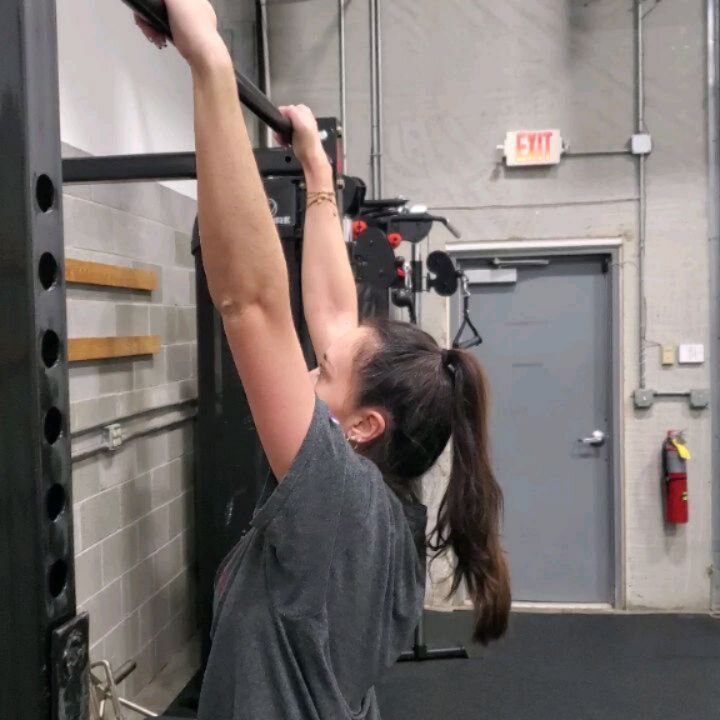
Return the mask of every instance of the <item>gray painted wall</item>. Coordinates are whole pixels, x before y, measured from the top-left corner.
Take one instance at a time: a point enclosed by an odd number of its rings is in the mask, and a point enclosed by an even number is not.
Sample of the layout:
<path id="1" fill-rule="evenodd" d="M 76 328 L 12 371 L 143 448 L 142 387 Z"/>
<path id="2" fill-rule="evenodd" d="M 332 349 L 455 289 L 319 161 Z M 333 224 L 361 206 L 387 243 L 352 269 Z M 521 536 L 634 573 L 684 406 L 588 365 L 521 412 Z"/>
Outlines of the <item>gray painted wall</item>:
<path id="1" fill-rule="evenodd" d="M 383 2 L 385 97 L 385 194 L 403 194 L 450 215 L 468 242 L 604 237 L 622 237 L 621 291 L 623 355 L 621 406 L 623 417 L 622 451 L 624 592 L 628 608 L 703 610 L 709 608 L 711 554 L 709 413 L 690 411 L 683 401 L 664 402 L 645 412 L 635 412 L 630 396 L 637 384 L 637 178 L 635 162 L 630 157 L 568 158 L 555 169 L 511 172 L 498 165 L 495 149 L 507 130 L 523 127 L 560 127 L 574 152 L 623 149 L 634 127 L 634 40 L 632 0 L 444 0 L 395 0 Z M 647 2 L 647 124 L 656 148 L 648 161 L 647 332 L 652 343 L 700 342 L 709 347 L 708 292 L 704 1 Z M 276 102 L 306 102 L 320 114 L 338 113 L 336 2 L 313 0 L 271 9 L 273 79 Z M 367 1 L 348 2 L 349 162 L 351 173 L 369 177 L 369 105 Z M 660 443 L 669 428 L 685 429 L 693 455 L 690 471 L 691 524 L 671 531 L 664 527 L 659 499 Z M 649 386 L 667 391 L 709 386 L 708 366 L 662 369 L 658 347 L 646 348 Z M 424 325 L 447 343 L 446 304 L 426 297 L 423 311 Z M 445 477 L 441 467 L 428 483 L 428 498 L 435 503 Z M 438 229 L 430 244 L 442 248 L 447 237 Z M 431 593 L 431 600 L 440 601 L 440 591 Z"/>

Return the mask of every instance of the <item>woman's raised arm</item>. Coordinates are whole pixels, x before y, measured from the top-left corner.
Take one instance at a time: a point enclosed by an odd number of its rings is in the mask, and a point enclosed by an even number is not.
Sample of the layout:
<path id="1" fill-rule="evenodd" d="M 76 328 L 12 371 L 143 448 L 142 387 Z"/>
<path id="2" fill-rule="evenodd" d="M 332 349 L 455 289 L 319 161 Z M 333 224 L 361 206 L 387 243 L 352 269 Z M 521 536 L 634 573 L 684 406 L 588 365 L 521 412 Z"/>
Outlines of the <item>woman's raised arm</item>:
<path id="1" fill-rule="evenodd" d="M 358 326 L 358 309 L 357 292 L 343 235 L 340 214 L 334 202 L 335 190 L 332 169 L 322 146 L 316 119 L 310 109 L 303 105 L 279 108 L 293 124 L 293 149 L 304 170 L 308 196 L 303 239 L 302 285 L 304 311 L 316 356 L 321 357 L 333 342 Z"/>
<path id="2" fill-rule="evenodd" d="M 292 319 L 286 263 L 251 146 L 238 98 L 233 66 L 228 52 L 218 33 L 216 15 L 207 0 L 166 0 L 175 45 L 190 65 L 193 77 L 199 216 L 203 261 L 211 296 L 222 317 L 226 335 L 246 393 L 259 436 L 275 476 L 281 480 L 290 467 L 306 435 L 314 409 L 315 395 Z M 158 40 L 147 27 L 142 27 L 151 40 Z"/>

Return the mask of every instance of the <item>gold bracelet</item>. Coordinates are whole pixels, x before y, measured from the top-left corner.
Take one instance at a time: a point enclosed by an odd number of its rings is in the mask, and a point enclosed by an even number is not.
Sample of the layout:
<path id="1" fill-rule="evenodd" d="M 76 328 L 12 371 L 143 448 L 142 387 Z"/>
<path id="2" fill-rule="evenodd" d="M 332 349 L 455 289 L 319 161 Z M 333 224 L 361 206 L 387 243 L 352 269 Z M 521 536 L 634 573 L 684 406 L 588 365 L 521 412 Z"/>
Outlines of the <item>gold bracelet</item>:
<path id="1" fill-rule="evenodd" d="M 322 192 L 307 192 L 307 209 L 309 209 L 315 205 L 319 205 L 325 203 L 329 203 L 336 207 L 337 205 L 337 200 L 334 192 L 320 191 Z"/>

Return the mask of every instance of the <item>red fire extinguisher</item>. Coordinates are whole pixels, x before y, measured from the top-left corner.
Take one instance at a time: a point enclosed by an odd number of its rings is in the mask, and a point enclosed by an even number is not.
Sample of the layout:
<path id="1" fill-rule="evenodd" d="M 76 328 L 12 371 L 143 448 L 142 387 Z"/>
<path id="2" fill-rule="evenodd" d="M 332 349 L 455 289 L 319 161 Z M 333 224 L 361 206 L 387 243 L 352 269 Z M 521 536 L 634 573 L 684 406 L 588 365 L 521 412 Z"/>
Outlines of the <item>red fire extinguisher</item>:
<path id="1" fill-rule="evenodd" d="M 688 524 L 688 495 L 687 462 L 691 457 L 682 433 L 672 431 L 668 431 L 666 440 L 663 445 L 663 462 L 665 478 L 665 518 L 667 523 L 678 524 Z"/>

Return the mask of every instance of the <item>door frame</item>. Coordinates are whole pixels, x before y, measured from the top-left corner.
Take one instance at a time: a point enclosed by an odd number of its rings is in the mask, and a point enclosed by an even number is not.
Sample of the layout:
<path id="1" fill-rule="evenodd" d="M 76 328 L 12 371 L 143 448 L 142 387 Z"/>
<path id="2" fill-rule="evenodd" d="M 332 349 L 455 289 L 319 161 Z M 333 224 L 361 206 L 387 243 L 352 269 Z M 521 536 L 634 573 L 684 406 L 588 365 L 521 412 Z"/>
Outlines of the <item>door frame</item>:
<path id="1" fill-rule="evenodd" d="M 623 372 L 622 349 L 623 334 L 622 313 L 622 283 L 623 241 L 621 237 L 527 241 L 510 241 L 467 243 L 448 243 L 446 250 L 456 262 L 479 260 L 499 255 L 506 257 L 576 257 L 586 255 L 603 255 L 608 257 L 609 263 L 608 272 L 610 279 L 610 339 L 611 345 L 608 359 L 611 363 L 611 390 L 609 394 L 609 410 L 611 438 L 610 447 L 610 467 L 613 474 L 612 537 L 614 541 L 614 605 L 610 608 L 601 603 L 595 609 L 610 609 L 618 611 L 626 609 L 625 510 L 623 463 Z M 529 609 L 567 609 L 588 610 L 587 604 L 561 603 L 532 603 L 523 605 Z M 447 329 L 452 330 L 451 307 L 453 303 L 447 302 Z"/>

